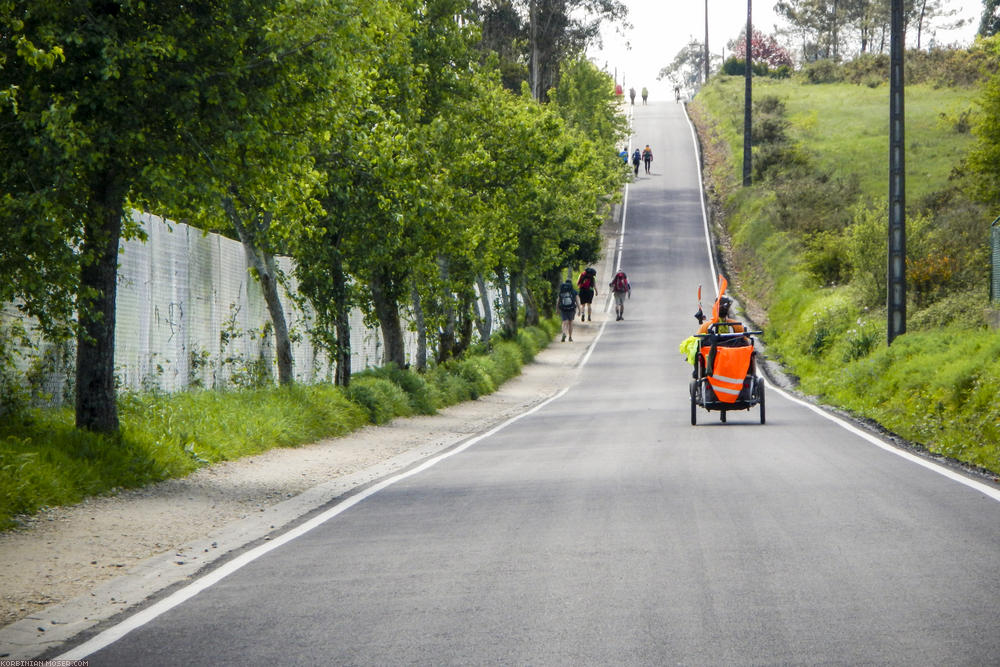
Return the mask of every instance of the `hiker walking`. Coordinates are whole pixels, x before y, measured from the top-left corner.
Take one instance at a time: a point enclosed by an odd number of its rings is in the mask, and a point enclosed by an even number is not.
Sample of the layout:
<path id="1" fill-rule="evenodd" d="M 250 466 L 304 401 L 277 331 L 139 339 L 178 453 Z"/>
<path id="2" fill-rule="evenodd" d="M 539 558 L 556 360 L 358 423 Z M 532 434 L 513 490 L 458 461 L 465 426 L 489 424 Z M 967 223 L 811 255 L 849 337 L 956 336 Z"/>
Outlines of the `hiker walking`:
<path id="1" fill-rule="evenodd" d="M 648 91 L 646 87 L 643 87 L 641 91 L 642 101 L 642 102 L 644 106 L 647 102 L 648 95 Z"/>
<path id="2" fill-rule="evenodd" d="M 577 287 L 579 290 L 579 297 L 581 321 L 591 321 L 592 307 L 593 298 L 597 295 L 596 280 L 597 270 L 591 267 L 587 267 L 580 275 L 577 282 Z"/>
<path id="3" fill-rule="evenodd" d="M 653 159 L 652 151 L 649 145 L 647 144 L 642 152 L 642 157 L 644 164 L 645 168 L 645 172 L 648 176 L 651 172 L 651 163 Z"/>
<path id="4" fill-rule="evenodd" d="M 627 276 L 624 271 L 619 270 L 609 284 L 613 294 L 615 304 L 616 316 L 616 321 L 623 320 L 624 301 L 626 296 L 630 299 L 631 288 Z"/>
<path id="5" fill-rule="evenodd" d="M 634 87 L 631 87 L 629 91 L 629 92 L 631 103 L 634 106 L 636 95 L 636 91 Z"/>
<path id="6" fill-rule="evenodd" d="M 641 154 L 640 149 L 636 148 L 632 156 L 632 160 L 634 168 L 634 172 L 636 176 L 638 175 L 639 167 L 641 160 Z"/>
<path id="7" fill-rule="evenodd" d="M 576 311 L 579 306 L 579 300 L 578 295 L 572 284 L 571 280 L 567 278 L 565 282 L 560 285 L 558 300 L 558 305 L 562 321 L 562 342 L 566 341 L 568 336 L 570 343 L 573 340 L 572 335 Z"/>

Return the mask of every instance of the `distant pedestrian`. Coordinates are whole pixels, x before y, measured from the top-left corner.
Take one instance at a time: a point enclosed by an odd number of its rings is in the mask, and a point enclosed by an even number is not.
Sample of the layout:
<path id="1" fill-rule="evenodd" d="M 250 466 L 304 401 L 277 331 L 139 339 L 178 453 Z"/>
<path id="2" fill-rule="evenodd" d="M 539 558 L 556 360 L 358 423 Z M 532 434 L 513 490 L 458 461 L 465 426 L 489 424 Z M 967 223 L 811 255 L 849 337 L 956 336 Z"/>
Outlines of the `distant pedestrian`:
<path id="1" fill-rule="evenodd" d="M 626 166 L 628 165 L 629 161 L 629 154 L 626 145 L 619 154 L 619 156 L 623 161 Z"/>
<path id="2" fill-rule="evenodd" d="M 634 172 L 636 176 L 638 175 L 639 167 L 642 158 L 640 150 L 636 148 L 632 156 L 632 160 L 634 168 Z"/>
<path id="3" fill-rule="evenodd" d="M 641 93 L 643 105 L 647 104 L 648 95 L 648 91 L 646 87 L 643 87 Z"/>
<path id="4" fill-rule="evenodd" d="M 630 300 L 631 287 L 627 277 L 624 271 L 619 270 L 609 284 L 613 294 L 615 304 L 616 316 L 616 321 L 623 320 L 624 301 L 627 294 Z"/>
<path id="5" fill-rule="evenodd" d="M 577 309 L 580 305 L 578 295 L 572 284 L 571 280 L 567 279 L 559 288 L 558 305 L 562 321 L 562 342 L 566 341 L 568 336 L 569 341 L 572 342 L 573 325 Z"/>
<path id="6" fill-rule="evenodd" d="M 647 143 L 642 153 L 642 157 L 644 164 L 645 168 L 645 172 L 648 176 L 651 172 L 651 163 L 653 159 L 653 155 L 650 147 Z"/>
<path id="7" fill-rule="evenodd" d="M 674 89 L 675 95 L 675 103 L 679 103 L 681 98 L 681 90 L 679 85 L 675 85 Z"/>
<path id="8" fill-rule="evenodd" d="M 591 267 L 587 267 L 580 275 L 577 282 L 577 287 L 579 290 L 579 294 L 581 321 L 591 321 L 592 307 L 593 298 L 597 295 L 596 280 L 597 270 Z"/>
<path id="9" fill-rule="evenodd" d="M 634 87 L 631 87 L 629 91 L 629 92 L 631 103 L 634 107 L 634 104 L 636 96 L 636 91 Z"/>

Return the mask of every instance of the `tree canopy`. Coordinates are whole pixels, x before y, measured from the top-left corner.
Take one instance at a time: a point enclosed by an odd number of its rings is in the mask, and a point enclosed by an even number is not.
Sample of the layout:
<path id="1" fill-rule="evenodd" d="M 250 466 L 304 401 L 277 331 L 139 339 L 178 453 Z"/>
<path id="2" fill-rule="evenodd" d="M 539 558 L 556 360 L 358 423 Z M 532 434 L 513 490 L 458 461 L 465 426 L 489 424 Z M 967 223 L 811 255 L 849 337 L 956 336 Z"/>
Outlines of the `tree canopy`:
<path id="1" fill-rule="evenodd" d="M 277 342 L 279 381 L 291 382 L 291 357 L 286 353 L 275 254 L 292 255 L 304 301 L 314 313 L 312 336 L 336 361 L 338 383 L 350 379 L 347 311 L 358 305 L 382 331 L 387 362 L 405 363 L 401 333 L 410 321 L 440 361 L 462 352 L 481 313 L 476 304 L 488 282 L 500 291 L 506 329 L 549 310 L 554 277 L 568 264 L 596 259 L 599 225 L 626 177 L 615 152 L 625 130 L 615 103 L 611 78 L 577 55 L 603 20 L 623 18 L 621 2 L 471 3 L 467 0 L 216 0 L 181 5 L 125 0 L 0 0 L 5 29 L 0 34 L 0 254 L 6 268 L 0 298 L 14 304 L 51 339 L 76 335 L 77 425 L 100 431 L 117 430 L 114 384 L 115 277 L 120 240 L 140 233 L 128 213 L 135 207 L 239 238 L 265 294 Z M 536 62 L 554 101 L 548 104 L 512 85 L 510 61 Z M 534 50 L 521 41 L 526 26 L 537 31 Z M 504 20 L 517 29 L 497 31 Z"/>

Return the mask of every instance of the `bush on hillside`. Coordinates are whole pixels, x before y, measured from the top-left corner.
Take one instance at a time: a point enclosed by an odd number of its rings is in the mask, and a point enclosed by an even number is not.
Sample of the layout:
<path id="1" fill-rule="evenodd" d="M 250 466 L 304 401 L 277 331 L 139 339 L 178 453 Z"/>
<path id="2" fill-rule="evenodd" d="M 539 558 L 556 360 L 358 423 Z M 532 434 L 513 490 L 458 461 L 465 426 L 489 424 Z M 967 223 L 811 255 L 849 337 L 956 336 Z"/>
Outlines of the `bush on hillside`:
<path id="1" fill-rule="evenodd" d="M 843 231 L 851 221 L 850 205 L 860 196 L 860 184 L 856 175 L 848 175 L 842 178 L 836 178 L 829 174 L 810 169 L 808 161 L 802 160 L 796 164 L 802 168 L 790 172 L 791 178 L 773 184 L 776 196 L 774 210 L 776 226 L 780 229 L 794 232 L 804 237 L 820 231 Z"/>
<path id="2" fill-rule="evenodd" d="M 791 67 L 788 65 L 781 65 L 772 69 L 767 63 L 761 62 L 753 62 L 752 67 L 753 75 L 759 77 L 766 77 L 778 79 L 790 78 L 791 74 Z M 732 57 L 726 60 L 723 64 L 721 71 L 722 74 L 733 76 L 745 76 L 746 66 L 744 59 Z"/>
<path id="3" fill-rule="evenodd" d="M 841 232 L 823 229 L 806 235 L 804 243 L 804 249 L 802 257 L 802 265 L 807 274 L 814 279 L 819 286 L 829 287 L 845 283 L 850 275 L 850 263 L 848 257 L 847 241 Z"/>
<path id="4" fill-rule="evenodd" d="M 907 325 L 908 331 L 929 331 L 954 327 L 967 331 L 983 329 L 989 325 L 986 316 L 988 300 L 988 288 L 984 285 L 976 290 L 966 290 L 949 293 L 926 307 L 909 313 Z"/>
<path id="5" fill-rule="evenodd" d="M 804 81 L 809 84 L 814 84 L 833 83 L 843 81 L 843 73 L 841 68 L 834 61 L 825 59 L 816 61 L 806 64 L 801 71 L 801 75 Z"/>

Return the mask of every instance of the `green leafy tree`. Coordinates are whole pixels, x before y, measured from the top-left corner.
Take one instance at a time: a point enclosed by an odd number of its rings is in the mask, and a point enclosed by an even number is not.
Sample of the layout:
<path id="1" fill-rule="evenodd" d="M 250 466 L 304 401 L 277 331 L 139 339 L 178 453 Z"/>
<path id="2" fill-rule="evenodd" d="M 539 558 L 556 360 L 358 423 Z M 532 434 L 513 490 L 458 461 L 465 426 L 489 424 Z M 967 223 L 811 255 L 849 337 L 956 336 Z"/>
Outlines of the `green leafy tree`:
<path id="1" fill-rule="evenodd" d="M 159 165 L 149 205 L 205 227 L 229 231 L 238 237 L 262 290 L 275 335 L 279 384 L 293 382 L 291 343 L 278 288 L 282 279 L 276 267 L 275 254 L 286 250 L 312 219 L 316 193 L 322 177 L 313 162 L 316 147 L 343 123 L 342 118 L 358 106 L 364 80 L 361 76 L 383 3 L 361 0 L 333 4 L 316 0 L 228 3 L 216 17 L 218 27 L 210 38 L 213 47 L 200 64 L 198 95 L 190 98 L 185 117 L 177 117 L 179 158 Z M 342 49 L 344 43 L 356 44 L 356 49 Z"/>
<path id="2" fill-rule="evenodd" d="M 619 0 L 481 0 L 474 4 L 474 9 L 482 19 L 482 48 L 498 53 L 504 66 L 504 82 L 510 90 L 519 91 L 521 81 L 527 82 L 534 98 L 541 101 L 548 101 L 548 90 L 559 83 L 561 63 L 581 53 L 599 38 L 601 25 L 608 21 L 625 24 L 628 8 Z M 515 73 L 520 73 L 524 78 L 518 79 Z"/>
<path id="3" fill-rule="evenodd" d="M 968 164 L 971 169 L 975 195 L 979 201 L 994 206 L 1000 205 L 1000 190 L 996 187 L 1000 179 L 1000 74 L 996 74 L 983 85 L 978 102 L 980 112 L 973 128 L 977 140 L 968 157 Z M 995 46 L 1000 46 L 1000 36 L 995 36 L 990 39 Z"/>
<path id="4" fill-rule="evenodd" d="M 657 80 L 670 79 L 679 85 L 693 87 L 702 81 L 705 69 L 705 62 L 704 43 L 692 39 L 687 45 L 676 54 L 673 61 L 658 72 Z"/>
<path id="5" fill-rule="evenodd" d="M 27 303 L 32 313 L 62 318 L 72 308 L 77 314 L 76 424 L 81 428 L 109 432 L 118 430 L 114 383 L 115 294 L 119 239 L 139 233 L 126 214 L 127 201 L 146 169 L 172 155 L 177 128 L 165 121 L 171 109 L 184 105 L 195 83 L 189 75 L 215 27 L 212 2 L 192 7 L 163 3 L 93 0 L 7 0 L 0 7 L 6 22 L 0 42 L 0 86 L 5 98 L 0 132 L 4 146 L 0 166 L 4 201 L 0 210 L 11 235 L 52 248 L 34 258 L 37 268 L 18 273 L 18 293 L 30 293 Z M 36 297 L 42 279 L 73 269 L 77 277 L 53 280 L 52 298 Z"/>
<path id="6" fill-rule="evenodd" d="M 983 0 L 983 12 L 978 33 L 981 37 L 988 37 L 996 35 L 1000 32 L 1000 0 Z"/>

